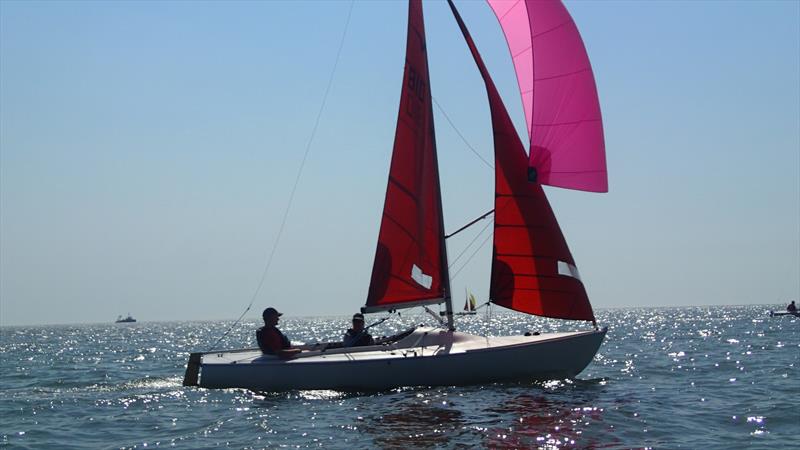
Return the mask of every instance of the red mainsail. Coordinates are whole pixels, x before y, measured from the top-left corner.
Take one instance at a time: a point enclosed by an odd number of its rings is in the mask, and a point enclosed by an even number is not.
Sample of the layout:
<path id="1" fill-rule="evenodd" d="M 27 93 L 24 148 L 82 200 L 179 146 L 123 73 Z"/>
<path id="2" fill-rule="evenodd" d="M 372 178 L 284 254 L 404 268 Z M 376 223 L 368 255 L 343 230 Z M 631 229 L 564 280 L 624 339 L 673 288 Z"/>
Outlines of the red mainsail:
<path id="1" fill-rule="evenodd" d="M 405 68 L 392 158 L 379 237 L 365 311 L 400 308 L 440 301 L 449 294 L 449 284 L 438 168 L 422 6 L 421 0 L 410 0 Z"/>
<path id="2" fill-rule="evenodd" d="M 495 155 L 495 209 L 494 242 L 490 294 L 490 298 L 493 303 L 522 312 L 560 319 L 594 320 L 593 312 L 568 246 L 540 183 L 528 180 L 527 155 L 499 94 L 464 23 L 451 0 L 447 0 L 459 25 L 484 80 L 489 100 L 494 135 Z"/>

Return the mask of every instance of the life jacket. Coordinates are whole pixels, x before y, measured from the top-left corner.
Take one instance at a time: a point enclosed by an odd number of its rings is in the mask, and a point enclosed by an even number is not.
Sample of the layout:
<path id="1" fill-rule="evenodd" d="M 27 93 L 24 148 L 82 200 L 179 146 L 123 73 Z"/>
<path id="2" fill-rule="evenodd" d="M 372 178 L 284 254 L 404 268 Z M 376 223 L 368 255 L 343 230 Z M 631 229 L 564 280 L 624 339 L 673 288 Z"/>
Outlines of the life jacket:
<path id="1" fill-rule="evenodd" d="M 256 332 L 257 341 L 262 353 L 269 354 L 275 354 L 275 351 L 266 344 L 265 339 L 268 339 L 270 334 L 274 335 L 276 332 L 281 341 L 281 349 L 286 349 L 291 347 L 289 339 L 275 327 L 265 327 L 258 328 Z"/>
<path id="2" fill-rule="evenodd" d="M 359 332 L 357 332 L 352 329 L 348 329 L 344 336 L 343 345 L 346 347 L 365 346 L 374 344 L 374 341 L 372 337 L 366 330 Z"/>

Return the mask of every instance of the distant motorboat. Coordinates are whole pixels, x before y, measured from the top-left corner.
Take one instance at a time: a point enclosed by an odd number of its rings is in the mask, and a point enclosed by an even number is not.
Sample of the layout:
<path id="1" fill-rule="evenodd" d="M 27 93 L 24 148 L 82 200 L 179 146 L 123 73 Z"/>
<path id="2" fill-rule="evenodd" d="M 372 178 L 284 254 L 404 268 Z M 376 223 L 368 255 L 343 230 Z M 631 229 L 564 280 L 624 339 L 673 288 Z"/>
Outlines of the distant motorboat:
<path id="1" fill-rule="evenodd" d="M 118 316 L 117 321 L 116 319 L 115 323 L 135 323 L 137 319 L 133 318 L 129 313 L 126 317 Z"/>

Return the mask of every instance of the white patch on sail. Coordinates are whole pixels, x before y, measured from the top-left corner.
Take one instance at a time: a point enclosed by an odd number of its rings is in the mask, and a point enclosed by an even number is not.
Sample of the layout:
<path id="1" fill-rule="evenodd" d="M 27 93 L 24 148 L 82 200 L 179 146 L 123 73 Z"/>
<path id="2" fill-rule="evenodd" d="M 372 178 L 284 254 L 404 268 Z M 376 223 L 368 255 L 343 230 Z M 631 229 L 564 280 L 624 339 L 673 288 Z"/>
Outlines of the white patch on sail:
<path id="1" fill-rule="evenodd" d="M 581 280 L 580 274 L 579 273 L 577 267 L 571 264 L 562 261 L 558 261 L 558 271 L 559 275 L 563 275 L 572 277 Z"/>
<path id="2" fill-rule="evenodd" d="M 423 273 L 421 269 L 415 264 L 412 267 L 411 278 L 420 285 L 427 289 L 430 289 L 432 282 L 432 277 Z"/>

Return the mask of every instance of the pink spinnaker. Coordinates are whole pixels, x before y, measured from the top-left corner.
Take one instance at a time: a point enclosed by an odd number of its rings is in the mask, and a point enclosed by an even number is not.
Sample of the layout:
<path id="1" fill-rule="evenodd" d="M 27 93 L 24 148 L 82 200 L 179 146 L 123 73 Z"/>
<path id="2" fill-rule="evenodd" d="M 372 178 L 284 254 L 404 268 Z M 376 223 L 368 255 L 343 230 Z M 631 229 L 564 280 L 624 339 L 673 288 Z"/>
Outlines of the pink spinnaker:
<path id="1" fill-rule="evenodd" d="M 505 35 L 516 71 L 530 139 L 529 177 L 543 184 L 565 188 L 596 192 L 608 192 L 604 139 L 601 115 L 595 82 L 588 56 L 576 25 L 560 0 L 487 0 L 498 19 Z"/>

